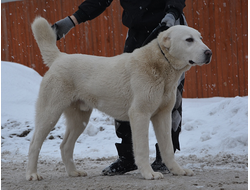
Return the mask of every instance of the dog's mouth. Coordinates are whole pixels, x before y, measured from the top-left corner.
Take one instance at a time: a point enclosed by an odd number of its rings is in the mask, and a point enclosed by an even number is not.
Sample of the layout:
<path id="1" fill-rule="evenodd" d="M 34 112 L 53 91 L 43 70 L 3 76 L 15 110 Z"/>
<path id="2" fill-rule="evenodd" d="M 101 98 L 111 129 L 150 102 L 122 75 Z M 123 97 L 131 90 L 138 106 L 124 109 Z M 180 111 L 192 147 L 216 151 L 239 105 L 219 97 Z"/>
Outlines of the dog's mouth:
<path id="1" fill-rule="evenodd" d="M 195 62 L 191 60 L 189 60 L 190 65 L 191 64 L 195 64 Z"/>
<path id="2" fill-rule="evenodd" d="M 201 63 L 197 63 L 192 60 L 189 60 L 189 62 L 191 65 L 195 64 L 200 65 L 205 64 L 209 64 L 211 60 L 210 58 L 206 60 L 204 61 L 206 62 Z"/>

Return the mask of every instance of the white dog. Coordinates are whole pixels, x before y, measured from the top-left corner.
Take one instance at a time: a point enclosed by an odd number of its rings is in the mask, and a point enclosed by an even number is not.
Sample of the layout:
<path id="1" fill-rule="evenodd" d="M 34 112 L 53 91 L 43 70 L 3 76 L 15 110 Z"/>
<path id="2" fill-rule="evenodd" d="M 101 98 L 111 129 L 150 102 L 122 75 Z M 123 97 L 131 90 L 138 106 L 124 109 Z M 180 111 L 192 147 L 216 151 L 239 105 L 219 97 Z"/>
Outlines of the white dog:
<path id="1" fill-rule="evenodd" d="M 83 132 L 89 120 L 93 107 L 119 120 L 130 121 L 131 125 L 134 154 L 136 163 L 142 175 L 146 179 L 159 179 L 164 177 L 161 173 L 153 171 L 149 163 L 149 155 L 148 132 L 150 120 L 152 121 L 162 157 L 164 162 L 173 175 L 194 175 L 191 170 L 181 168 L 174 159 L 174 154 L 171 136 L 171 112 L 175 103 L 176 94 L 178 81 L 182 73 L 188 70 L 194 65 L 202 65 L 210 62 L 212 53 L 206 45 L 202 42 L 200 33 L 194 29 L 186 26 L 174 26 L 167 30 L 159 34 L 157 38 L 144 47 L 137 49 L 132 53 L 124 53 L 120 55 L 112 57 L 102 57 L 78 54 L 68 54 L 60 52 L 56 45 L 56 35 L 48 22 L 44 19 L 40 17 L 35 19 L 32 28 L 34 35 L 40 49 L 44 62 L 49 68 L 42 81 L 36 106 L 36 119 L 34 135 L 30 144 L 26 177 L 27 180 L 39 180 L 43 178 L 37 174 L 37 164 L 39 152 L 46 137 L 56 124 L 60 116 L 64 113 L 67 123 L 66 132 L 62 143 L 60 147 L 62 159 L 66 167 L 66 170 L 69 176 L 87 176 L 85 172 L 76 169 L 73 159 L 73 152 L 75 143 L 80 134 Z"/>

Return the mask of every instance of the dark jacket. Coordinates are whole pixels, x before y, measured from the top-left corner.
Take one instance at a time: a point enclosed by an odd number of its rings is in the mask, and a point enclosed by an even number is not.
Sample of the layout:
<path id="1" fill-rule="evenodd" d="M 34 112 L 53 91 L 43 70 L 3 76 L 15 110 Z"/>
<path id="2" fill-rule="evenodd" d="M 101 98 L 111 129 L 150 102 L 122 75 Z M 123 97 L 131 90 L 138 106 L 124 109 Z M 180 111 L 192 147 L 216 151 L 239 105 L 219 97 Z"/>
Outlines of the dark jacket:
<path id="1" fill-rule="evenodd" d="M 172 12 L 177 19 L 179 15 L 183 13 L 183 9 L 185 6 L 185 0 L 120 0 L 120 3 L 124 10 L 123 12 L 122 19 L 123 24 L 129 28 L 140 29 L 144 30 L 145 29 L 152 29 L 156 27 L 160 22 L 167 12 Z M 94 19 L 98 16 L 111 4 L 113 0 L 86 0 L 79 6 L 79 10 L 74 13 L 74 15 L 79 23 Z"/>

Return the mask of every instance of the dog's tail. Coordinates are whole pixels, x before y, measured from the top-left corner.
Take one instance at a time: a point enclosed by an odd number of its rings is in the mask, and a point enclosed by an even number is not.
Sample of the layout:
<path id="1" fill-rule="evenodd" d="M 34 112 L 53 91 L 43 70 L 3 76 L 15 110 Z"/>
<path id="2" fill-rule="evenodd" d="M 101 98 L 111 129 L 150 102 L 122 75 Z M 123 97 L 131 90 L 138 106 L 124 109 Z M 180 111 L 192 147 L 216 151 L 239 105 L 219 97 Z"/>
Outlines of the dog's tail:
<path id="1" fill-rule="evenodd" d="M 41 52 L 42 57 L 45 64 L 46 64 L 49 68 L 58 56 L 59 56 L 60 52 L 57 46 L 56 45 L 56 41 L 57 39 L 55 31 L 51 28 L 51 26 L 47 21 L 47 20 L 41 17 L 37 17 L 32 24 L 32 28 L 33 34 Z"/>

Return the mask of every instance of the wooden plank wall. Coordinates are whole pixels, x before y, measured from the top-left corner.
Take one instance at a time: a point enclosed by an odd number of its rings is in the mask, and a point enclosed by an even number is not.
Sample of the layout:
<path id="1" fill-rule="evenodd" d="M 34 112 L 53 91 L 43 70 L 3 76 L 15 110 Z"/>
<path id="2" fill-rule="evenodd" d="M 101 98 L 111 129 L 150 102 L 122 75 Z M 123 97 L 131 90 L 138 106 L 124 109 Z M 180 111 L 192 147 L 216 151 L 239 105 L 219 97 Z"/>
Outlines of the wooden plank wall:
<path id="1" fill-rule="evenodd" d="M 187 19 L 188 25 L 200 31 L 206 44 L 213 50 L 213 56 L 211 64 L 201 67 L 194 67 L 186 73 L 186 78 L 183 96 L 187 98 L 201 98 L 219 96 L 227 97 L 244 96 L 248 96 L 248 4 L 247 0 L 186 0 L 186 7 L 184 11 Z M 78 0 L 65 1 L 61 0 L 24 0 L 15 2 L 3 3 L 1 9 L 1 60 L 16 62 L 31 67 L 42 75 L 48 70 L 42 63 L 40 53 L 32 35 L 30 25 L 36 16 L 40 15 L 46 18 L 51 24 L 75 12 L 82 1 Z M 61 51 L 69 53 L 83 53 L 104 56 L 113 56 L 122 53 L 127 30 L 121 23 L 122 9 L 118 0 L 114 0 L 110 7 L 108 7 L 104 13 L 94 20 L 79 25 L 70 31 L 66 38 L 56 42 Z"/>

